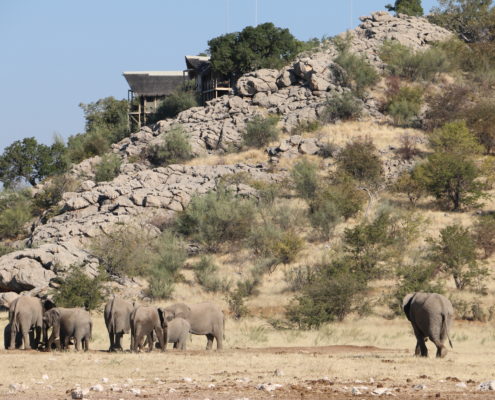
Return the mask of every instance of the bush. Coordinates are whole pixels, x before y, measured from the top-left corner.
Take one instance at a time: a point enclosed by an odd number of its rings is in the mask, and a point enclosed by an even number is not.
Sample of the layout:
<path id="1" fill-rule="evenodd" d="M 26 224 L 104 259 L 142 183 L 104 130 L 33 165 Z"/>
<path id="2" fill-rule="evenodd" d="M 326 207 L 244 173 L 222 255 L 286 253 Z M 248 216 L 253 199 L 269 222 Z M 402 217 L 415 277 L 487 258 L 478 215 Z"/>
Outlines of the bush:
<path id="1" fill-rule="evenodd" d="M 67 143 L 67 150 L 69 159 L 74 163 L 78 163 L 85 159 L 96 156 L 104 155 L 110 149 L 110 140 L 102 132 L 96 131 L 98 132 L 92 132 L 70 136 Z"/>
<path id="2" fill-rule="evenodd" d="M 289 291 L 295 292 L 300 291 L 305 287 L 314 283 L 317 279 L 317 275 L 314 268 L 310 266 L 306 265 L 304 266 L 300 266 L 284 271 L 284 280 L 287 284 Z"/>
<path id="3" fill-rule="evenodd" d="M 442 127 L 433 131 L 429 136 L 429 144 L 434 151 L 438 153 L 449 153 L 464 157 L 477 154 L 481 152 L 482 148 L 477 139 L 469 130 L 465 122 L 463 121 L 456 121 L 454 122 L 449 122 Z"/>
<path id="4" fill-rule="evenodd" d="M 197 94 L 194 89 L 188 89 L 187 87 L 183 87 L 169 95 L 161 102 L 151 120 L 153 122 L 176 117 L 181 112 L 193 107 L 200 106 Z"/>
<path id="5" fill-rule="evenodd" d="M 396 0 L 393 7 L 391 4 L 385 6 L 388 11 L 393 11 L 397 14 L 406 14 L 412 16 L 423 16 L 423 9 L 421 5 L 421 0 Z"/>
<path id="6" fill-rule="evenodd" d="M 101 306 L 106 296 L 106 291 L 104 285 L 106 278 L 104 271 L 100 271 L 98 275 L 93 278 L 84 273 L 81 267 L 76 266 L 72 266 L 70 272 L 61 283 L 56 292 L 53 298 L 54 303 L 61 307 L 83 307 L 87 310 L 95 310 Z"/>
<path id="7" fill-rule="evenodd" d="M 399 283 L 391 295 L 391 299 L 389 306 L 395 315 L 403 315 L 402 303 L 403 299 L 408 293 L 419 292 L 427 292 L 442 293 L 443 289 L 440 283 L 433 283 L 436 267 L 430 263 L 419 262 L 418 264 L 410 265 L 401 265 L 397 268 L 396 273 Z"/>
<path id="8" fill-rule="evenodd" d="M 396 76 L 414 81 L 431 81 L 440 73 L 450 71 L 452 67 L 449 61 L 449 57 L 443 49 L 439 47 L 431 47 L 425 50 L 414 51 L 408 47 L 396 41 L 386 41 L 380 50 L 380 57 L 387 66 L 390 73 Z"/>
<path id="9" fill-rule="evenodd" d="M 348 262 L 342 258 L 329 263 L 324 263 L 316 267 L 315 279 L 303 287 L 301 295 L 295 297 L 291 303 L 287 308 L 286 313 L 288 320 L 296 324 L 301 328 L 319 328 L 322 324 L 336 320 L 341 321 L 350 313 L 357 310 L 362 306 L 364 294 L 366 290 L 366 282 L 359 276 L 352 272 Z"/>
<path id="10" fill-rule="evenodd" d="M 249 312 L 244 302 L 244 298 L 240 292 L 237 289 L 236 291 L 229 293 L 226 297 L 230 313 L 231 313 L 234 319 L 240 319 L 247 316 Z"/>
<path id="11" fill-rule="evenodd" d="M 415 141 L 413 136 L 408 133 L 406 133 L 400 136 L 400 146 L 397 150 L 397 152 L 400 156 L 402 160 L 406 160 L 406 161 L 410 160 L 419 154 L 419 150 L 417 149 Z"/>
<path id="12" fill-rule="evenodd" d="M 344 121 L 357 119 L 361 116 L 363 103 L 350 92 L 345 92 L 343 93 L 334 95 L 328 99 L 322 112 L 321 119 L 324 122 L 333 122 L 337 120 L 342 120 Z"/>
<path id="13" fill-rule="evenodd" d="M 26 233 L 26 226 L 27 224 L 33 216 L 31 199 L 29 191 L 24 190 L 20 191 L 4 191 L 0 193 L 0 240 L 8 238 L 15 238 Z"/>
<path id="14" fill-rule="evenodd" d="M 449 86 L 439 93 L 429 96 L 427 99 L 428 108 L 425 114 L 424 123 L 427 129 L 432 130 L 444 126 L 446 123 L 458 120 L 459 118 L 466 114 L 467 103 L 470 96 L 470 90 L 467 86 L 458 84 L 449 85 Z"/>
<path id="15" fill-rule="evenodd" d="M 458 224 L 454 224 L 446 227 L 440 231 L 440 237 L 436 240 L 430 238 L 430 257 L 433 262 L 445 272 L 453 277 L 457 289 L 461 290 L 467 287 L 479 287 L 480 279 L 484 278 L 488 275 L 488 271 L 484 268 L 480 268 L 477 262 L 476 255 L 476 244 L 468 228 L 465 228 Z"/>
<path id="16" fill-rule="evenodd" d="M 219 187 L 216 192 L 212 191 L 202 196 L 196 196 L 192 198 L 187 208 L 178 214 L 176 224 L 176 228 L 178 232 L 183 234 L 206 245 L 208 248 L 213 250 L 218 249 L 220 245 L 226 242 L 235 242 L 247 238 L 250 232 L 254 220 L 255 210 L 255 206 L 252 200 L 237 198 L 224 188 Z"/>
<path id="17" fill-rule="evenodd" d="M 15 248 L 2 244 L 0 244 L 0 257 L 4 256 L 5 255 L 15 251 L 20 250 L 20 248 Z"/>
<path id="18" fill-rule="evenodd" d="M 157 166 L 173 164 L 183 162 L 193 158 L 193 152 L 187 134 L 182 126 L 183 125 L 174 125 L 165 135 L 162 144 L 152 146 L 146 150 L 145 156 L 152 164 Z"/>
<path id="19" fill-rule="evenodd" d="M 156 253 L 149 268 L 148 277 L 149 288 L 148 289 L 150 297 L 154 299 L 167 299 L 171 297 L 174 289 L 174 283 L 178 281 L 181 276 L 180 272 L 187 258 L 187 250 L 184 242 L 169 231 L 164 231 L 157 240 L 155 245 Z"/>
<path id="20" fill-rule="evenodd" d="M 342 68 L 345 72 L 343 75 L 344 84 L 352 90 L 357 97 L 363 97 L 365 90 L 376 83 L 379 79 L 379 75 L 374 67 L 370 65 L 364 57 L 350 52 L 348 49 L 344 49 L 333 61 Z"/>
<path id="21" fill-rule="evenodd" d="M 381 158 L 377 155 L 377 150 L 370 137 L 366 138 L 361 138 L 347 144 L 337 156 L 337 163 L 339 170 L 360 182 L 372 184 L 376 184 L 382 179 L 383 169 Z"/>
<path id="22" fill-rule="evenodd" d="M 33 204 L 39 215 L 43 210 L 47 210 L 56 205 L 62 200 L 62 195 L 66 192 L 75 192 L 79 186 L 79 181 L 70 175 L 66 174 L 56 175 L 48 182 L 43 186 L 42 190 L 35 194 L 33 201 Z"/>
<path id="23" fill-rule="evenodd" d="M 315 195 L 318 188 L 319 182 L 317 172 L 319 168 L 316 164 L 304 158 L 293 166 L 291 173 L 292 180 L 295 186 L 296 191 L 298 195 L 302 198 L 307 200 L 312 199 Z"/>
<path id="24" fill-rule="evenodd" d="M 245 130 L 242 136 L 243 141 L 246 146 L 259 148 L 267 145 L 271 142 L 277 140 L 279 136 L 279 130 L 277 126 L 279 118 L 275 116 L 269 116 L 265 118 L 260 116 L 256 116 L 248 122 Z"/>
<path id="25" fill-rule="evenodd" d="M 489 258 L 495 251 L 495 217 L 492 215 L 484 215 L 479 218 L 477 222 L 473 228 L 474 232 L 473 233 L 475 242 L 477 247 L 483 251 L 483 258 Z"/>
<path id="26" fill-rule="evenodd" d="M 120 173 L 121 160 L 119 156 L 115 154 L 105 154 L 101 159 L 101 161 L 96 165 L 95 170 L 95 182 L 110 181 L 114 179 Z"/>
<path id="27" fill-rule="evenodd" d="M 410 172 L 406 171 L 402 173 L 394 183 L 391 189 L 395 192 L 400 193 L 406 194 L 412 206 L 416 206 L 418 200 L 422 197 L 427 193 L 424 181 L 417 178 L 415 174 L 418 170 L 414 170 Z"/>
<path id="28" fill-rule="evenodd" d="M 398 92 L 388 100 L 386 107 L 386 112 L 393 118 L 395 125 L 409 125 L 418 119 L 422 104 L 422 90 L 417 87 L 409 87 L 406 86 L 399 88 Z"/>
<path id="29" fill-rule="evenodd" d="M 293 128 L 291 130 L 291 135 L 303 135 L 303 133 L 310 132 L 314 132 L 321 128 L 321 124 L 320 121 L 316 120 L 306 120 L 302 121 L 298 121 L 297 125 Z"/>
<path id="30" fill-rule="evenodd" d="M 479 141 L 484 147 L 488 154 L 492 153 L 495 149 L 495 101 L 491 100 L 482 100 L 467 110 L 465 114 L 468 126 L 477 137 Z"/>
<path id="31" fill-rule="evenodd" d="M 143 276 L 147 274 L 153 261 L 154 255 L 153 242 L 154 240 L 152 234 L 141 227 L 125 225 L 117 226 L 108 234 L 102 234 L 94 238 L 90 243 L 91 252 L 100 259 L 100 265 L 111 275 L 115 275 L 120 277 L 127 276 Z"/>
<path id="32" fill-rule="evenodd" d="M 193 267 L 196 280 L 207 292 L 228 292 L 230 287 L 230 282 L 228 282 L 219 278 L 217 273 L 219 268 L 214 263 L 210 257 L 203 256 L 199 263 L 195 264 Z"/>

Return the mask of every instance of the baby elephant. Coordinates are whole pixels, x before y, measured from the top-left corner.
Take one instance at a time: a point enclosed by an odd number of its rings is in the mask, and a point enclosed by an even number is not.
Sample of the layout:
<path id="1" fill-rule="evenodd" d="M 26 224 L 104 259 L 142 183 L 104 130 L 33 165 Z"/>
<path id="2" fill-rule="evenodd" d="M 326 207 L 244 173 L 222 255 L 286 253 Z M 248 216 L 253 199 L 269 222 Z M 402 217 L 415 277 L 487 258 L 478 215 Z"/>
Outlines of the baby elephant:
<path id="1" fill-rule="evenodd" d="M 174 349 L 182 350 L 186 350 L 187 341 L 189 337 L 189 333 L 191 328 L 190 323 L 186 320 L 179 317 L 175 318 L 168 322 L 167 335 L 168 338 L 167 343 L 174 343 Z M 165 347 L 166 349 L 166 342 Z"/>
<path id="2" fill-rule="evenodd" d="M 47 342 L 46 350 L 50 350 L 54 341 L 59 351 L 61 347 L 61 340 L 63 349 L 68 349 L 71 337 L 75 339 L 75 349 L 79 351 L 82 343 L 83 350 L 86 351 L 89 349 L 89 341 L 92 335 L 92 323 L 89 312 L 81 308 L 66 308 L 56 307 L 44 313 L 43 322 L 45 333 L 45 337 L 48 337 L 47 332 L 49 328 L 52 328 L 52 332 Z"/>
<path id="3" fill-rule="evenodd" d="M 445 297 L 436 293 L 425 293 L 417 292 L 406 295 L 403 300 L 403 309 L 408 319 L 411 323 L 417 340 L 415 355 L 424 357 L 428 357 L 428 350 L 425 343 L 428 338 L 434 343 L 437 348 L 436 357 L 444 357 L 447 353 L 447 349 L 444 343 L 447 337 L 452 348 L 452 343 L 449 336 L 449 333 L 454 315 L 454 311 L 451 302 Z"/>

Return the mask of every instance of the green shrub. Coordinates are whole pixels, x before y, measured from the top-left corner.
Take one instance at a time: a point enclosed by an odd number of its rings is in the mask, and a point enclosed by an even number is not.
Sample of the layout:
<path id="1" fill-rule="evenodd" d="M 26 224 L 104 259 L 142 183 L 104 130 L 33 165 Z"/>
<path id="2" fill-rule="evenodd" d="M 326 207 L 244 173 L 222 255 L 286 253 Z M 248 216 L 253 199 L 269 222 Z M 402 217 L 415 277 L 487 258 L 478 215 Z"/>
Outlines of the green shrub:
<path id="1" fill-rule="evenodd" d="M 350 313 L 359 309 L 363 305 L 366 288 L 366 282 L 360 277 L 352 272 L 348 262 L 342 258 L 331 262 L 317 266 L 314 279 L 304 286 L 300 295 L 296 296 L 287 308 L 286 313 L 288 320 L 296 324 L 301 328 L 319 328 L 322 324 L 336 320 L 341 321 Z"/>
<path id="2" fill-rule="evenodd" d="M 421 88 L 404 86 L 399 89 L 398 93 L 389 99 L 386 107 L 386 111 L 393 119 L 395 124 L 400 125 L 409 125 L 418 119 L 422 104 L 422 92 Z"/>
<path id="3" fill-rule="evenodd" d="M 483 258 L 485 259 L 491 256 L 495 251 L 495 217 L 492 215 L 485 215 L 480 217 L 476 223 L 473 228 L 473 233 L 475 242 L 477 247 L 483 251 Z"/>
<path id="4" fill-rule="evenodd" d="M 457 289 L 461 290 L 470 286 L 479 288 L 480 279 L 485 279 L 488 274 L 488 270 L 479 266 L 477 261 L 476 250 L 476 244 L 469 229 L 465 228 L 458 224 L 454 224 L 443 228 L 440 232 L 440 237 L 436 240 L 430 238 L 430 258 L 436 265 L 453 278 Z"/>
<path id="5" fill-rule="evenodd" d="M 414 81 L 431 81 L 440 73 L 450 71 L 452 67 L 447 54 L 442 48 L 433 46 L 425 50 L 415 51 L 404 45 L 396 41 L 386 41 L 380 50 L 380 56 L 391 74 L 396 76 Z"/>
<path id="6" fill-rule="evenodd" d="M 174 118 L 181 112 L 193 107 L 196 107 L 200 105 L 196 91 L 184 87 L 174 92 L 168 96 L 161 102 L 151 120 L 151 122 L 155 122 L 169 118 Z"/>
<path id="7" fill-rule="evenodd" d="M 91 240 L 90 245 L 91 252 L 100 259 L 100 264 L 110 275 L 125 276 L 145 276 L 149 270 L 154 258 L 153 237 L 150 233 L 141 227 L 129 225 L 121 225 L 116 227 L 108 234 L 104 233 Z"/>
<path id="8" fill-rule="evenodd" d="M 187 236 L 204 244 L 210 249 L 218 249 L 220 245 L 226 242 L 235 242 L 247 238 L 251 230 L 255 214 L 255 205 L 253 201 L 248 199 L 238 198 L 224 188 L 219 187 L 216 192 L 212 191 L 205 195 L 193 197 L 186 209 L 178 214 L 176 224 L 176 228 L 178 232 Z"/>
<path id="9" fill-rule="evenodd" d="M 187 258 L 187 250 L 184 242 L 170 231 L 164 231 L 160 237 L 156 241 L 154 248 L 156 252 L 149 268 L 148 277 L 149 288 L 148 289 L 150 297 L 157 299 L 166 299 L 171 297 L 174 289 L 174 283 L 181 279 L 181 271 Z"/>
<path id="10" fill-rule="evenodd" d="M 47 210 L 53 207 L 62 200 L 62 195 L 66 192 L 75 192 L 79 186 L 80 182 L 69 174 L 62 174 L 60 175 L 56 175 L 45 184 L 40 192 L 36 193 L 33 200 L 33 204 L 39 215 L 43 210 Z"/>
<path id="11" fill-rule="evenodd" d="M 95 170 L 95 182 L 110 181 L 114 179 L 119 174 L 120 170 L 121 163 L 121 159 L 118 155 L 114 154 L 105 154 L 101 159 L 101 161 L 96 165 Z"/>
<path id="12" fill-rule="evenodd" d="M 298 254 L 304 246 L 304 242 L 302 238 L 293 230 L 290 230 L 283 232 L 279 239 L 274 243 L 273 250 L 273 258 L 275 259 L 280 263 L 285 264 L 289 264 L 295 261 Z"/>
<path id="13" fill-rule="evenodd" d="M 100 307 L 104 301 L 106 296 L 106 292 L 104 284 L 107 278 L 104 271 L 100 271 L 96 277 L 90 277 L 83 271 L 81 267 L 76 266 L 72 266 L 70 272 L 62 281 L 57 289 L 53 298 L 54 303 L 61 307 L 83 307 L 88 310 L 94 310 Z"/>
<path id="14" fill-rule="evenodd" d="M 347 144 L 336 157 L 339 170 L 360 182 L 364 182 L 372 184 L 376 184 L 382 179 L 383 171 L 382 161 L 378 155 L 377 150 L 370 137 L 365 138 L 361 138 Z"/>
<path id="15" fill-rule="evenodd" d="M 393 192 L 402 193 L 406 194 L 412 206 L 416 206 L 416 205 L 420 198 L 424 196 L 427 192 L 425 185 L 425 182 L 421 179 L 417 179 L 415 173 L 419 170 L 414 170 L 410 172 L 408 171 L 403 172 L 397 179 L 392 186 L 391 189 Z"/>
<path id="16" fill-rule="evenodd" d="M 284 280 L 287 284 L 289 291 L 295 292 L 300 291 L 305 287 L 314 283 L 317 279 L 317 275 L 315 269 L 307 265 L 303 265 L 305 266 L 300 266 L 284 271 Z"/>
<path id="17" fill-rule="evenodd" d="M 352 90 L 357 97 L 362 97 L 366 89 L 378 82 L 379 76 L 375 68 L 369 64 L 367 60 L 362 56 L 352 53 L 348 49 L 344 49 L 333 61 L 340 66 L 345 72 L 343 75 L 344 84 Z"/>
<path id="18" fill-rule="evenodd" d="M 392 294 L 389 306 L 395 315 L 403 315 L 402 303 L 403 299 L 408 293 L 419 292 L 426 292 L 443 293 L 443 288 L 441 284 L 433 282 L 436 270 L 435 265 L 428 263 L 420 262 L 413 265 L 401 265 L 397 268 L 396 273 L 399 282 Z"/>
<path id="19" fill-rule="evenodd" d="M 464 157 L 477 154 L 481 152 L 482 148 L 474 134 L 469 129 L 464 121 L 455 121 L 447 123 L 442 127 L 433 131 L 429 136 L 429 144 L 434 151 L 438 153 L 449 153 Z"/>
<path id="20" fill-rule="evenodd" d="M 423 16 L 424 11 L 421 4 L 421 0 L 396 0 L 393 6 L 389 4 L 385 6 L 388 11 L 393 11 L 397 14 L 404 14 L 412 16 Z"/>
<path id="21" fill-rule="evenodd" d="M 26 233 L 26 225 L 33 216 L 30 192 L 26 190 L 19 191 L 4 191 L 0 192 L 0 239 L 15 238 Z"/>
<path id="22" fill-rule="evenodd" d="M 465 114 L 467 123 L 472 132 L 476 135 L 479 141 L 484 147 L 488 154 L 493 153 L 495 149 L 495 101 L 491 100 L 482 100 L 468 109 Z"/>
<path id="23" fill-rule="evenodd" d="M 345 92 L 343 93 L 334 95 L 327 100 L 320 117 L 323 122 L 333 122 L 337 120 L 344 120 L 344 121 L 357 119 L 361 116 L 363 103 L 350 92 Z"/>
<path id="24" fill-rule="evenodd" d="M 165 135 L 162 144 L 152 146 L 146 150 L 145 155 L 148 160 L 154 165 L 158 166 L 179 163 L 189 160 L 193 158 L 193 154 L 190 142 L 189 141 L 188 136 L 182 125 L 174 125 Z"/>
<path id="25" fill-rule="evenodd" d="M 319 166 L 305 158 L 293 165 L 291 172 L 292 180 L 295 186 L 296 191 L 301 198 L 308 200 L 314 197 L 319 185 L 319 181 L 317 173 Z"/>
<path id="26" fill-rule="evenodd" d="M 78 163 L 85 159 L 96 156 L 103 155 L 109 150 L 111 142 L 105 134 L 99 131 L 94 132 L 90 132 L 82 134 L 73 135 L 68 138 L 67 147 L 68 148 L 67 153 L 71 162 Z"/>
<path id="27" fill-rule="evenodd" d="M 320 121 L 316 120 L 304 120 L 302 121 L 298 121 L 297 125 L 293 128 L 291 130 L 291 135 L 302 135 L 307 132 L 314 132 L 320 129 L 321 125 Z"/>
<path id="28" fill-rule="evenodd" d="M 400 147 L 396 150 L 402 160 L 406 160 L 406 161 L 410 160 L 416 156 L 420 153 L 416 146 L 416 142 L 413 136 L 408 133 L 406 133 L 400 136 Z"/>
<path id="29" fill-rule="evenodd" d="M 218 277 L 218 267 L 214 263 L 210 257 L 203 256 L 199 262 L 193 266 L 195 277 L 197 282 L 208 292 L 228 292 L 230 287 L 230 282 L 223 280 Z"/>
<path id="30" fill-rule="evenodd" d="M 12 252 L 19 250 L 20 249 L 15 248 L 2 244 L 0 244 L 0 257 L 1 257 Z"/>
<path id="31" fill-rule="evenodd" d="M 249 312 L 244 302 L 244 298 L 240 292 L 237 289 L 236 291 L 229 293 L 226 297 L 230 313 L 231 313 L 234 319 L 240 319 L 247 316 Z"/>
<path id="32" fill-rule="evenodd" d="M 279 120 L 277 116 L 270 116 L 266 117 L 256 116 L 248 122 L 242 136 L 243 141 L 246 146 L 259 148 L 267 145 L 271 142 L 277 140 L 279 136 L 279 129 L 277 126 Z"/>
<path id="33" fill-rule="evenodd" d="M 471 88 L 469 88 L 465 85 L 458 84 L 454 84 L 448 86 L 442 91 L 427 97 L 428 108 L 425 114 L 424 123 L 425 127 L 429 130 L 437 129 L 443 126 L 447 123 L 458 120 L 462 116 L 466 115 L 467 104 L 471 96 Z"/>

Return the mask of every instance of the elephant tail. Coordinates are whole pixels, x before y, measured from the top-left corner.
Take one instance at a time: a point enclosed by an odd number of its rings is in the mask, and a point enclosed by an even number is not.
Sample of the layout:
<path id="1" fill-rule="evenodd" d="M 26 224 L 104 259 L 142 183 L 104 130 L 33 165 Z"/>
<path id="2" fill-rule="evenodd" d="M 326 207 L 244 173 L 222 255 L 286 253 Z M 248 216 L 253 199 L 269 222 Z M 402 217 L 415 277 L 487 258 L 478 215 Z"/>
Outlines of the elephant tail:
<path id="1" fill-rule="evenodd" d="M 442 313 L 442 322 L 441 333 L 441 337 L 447 337 L 451 348 L 453 349 L 453 347 L 451 339 L 449 335 L 446 319 L 446 315 Z"/>
<path id="2" fill-rule="evenodd" d="M 89 340 L 90 340 L 94 339 L 92 338 L 93 324 L 91 320 L 89 322 L 90 331 Z"/>

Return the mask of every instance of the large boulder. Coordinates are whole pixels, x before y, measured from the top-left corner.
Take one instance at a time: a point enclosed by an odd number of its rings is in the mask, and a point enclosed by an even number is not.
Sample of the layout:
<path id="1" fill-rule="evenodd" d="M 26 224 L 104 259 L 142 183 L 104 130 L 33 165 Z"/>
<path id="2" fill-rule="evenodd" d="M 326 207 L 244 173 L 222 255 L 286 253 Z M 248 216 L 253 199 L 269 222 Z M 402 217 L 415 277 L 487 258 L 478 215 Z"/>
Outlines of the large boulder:
<path id="1" fill-rule="evenodd" d="M 252 96 L 259 92 L 270 93 L 278 91 L 277 80 L 280 71 L 272 69 L 262 69 L 254 72 L 243 75 L 238 81 L 236 87 L 237 93 L 241 96 Z"/>

